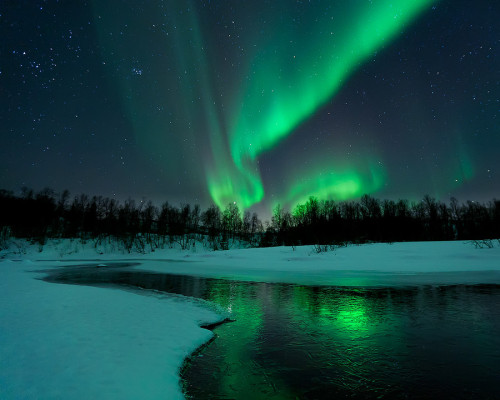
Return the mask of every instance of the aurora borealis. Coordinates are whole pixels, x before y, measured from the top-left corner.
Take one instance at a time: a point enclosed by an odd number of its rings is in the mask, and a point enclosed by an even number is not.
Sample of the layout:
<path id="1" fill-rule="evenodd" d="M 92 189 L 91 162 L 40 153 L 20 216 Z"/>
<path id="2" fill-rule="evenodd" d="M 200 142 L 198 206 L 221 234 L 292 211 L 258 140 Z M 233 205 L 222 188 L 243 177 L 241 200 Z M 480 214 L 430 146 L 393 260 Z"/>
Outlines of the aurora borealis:
<path id="1" fill-rule="evenodd" d="M 225 203 L 239 197 L 245 207 L 261 200 L 264 194 L 259 177 L 251 173 L 256 169 L 253 163 L 261 153 L 274 147 L 284 138 L 292 133 L 297 125 L 312 114 L 341 87 L 344 80 L 367 58 L 394 35 L 397 30 L 422 10 L 430 1 L 403 2 L 353 3 L 339 7 L 332 6 L 333 10 L 309 21 L 314 23 L 298 24 L 293 28 L 286 24 L 276 39 L 264 44 L 257 54 L 249 81 L 234 126 L 229 129 L 229 138 L 232 160 L 243 179 L 236 179 L 237 189 L 227 193 L 222 191 L 222 202 L 219 198 L 218 179 L 212 179 L 210 185 L 217 187 L 211 191 L 216 202 Z M 323 180 L 323 186 L 334 195 L 346 193 L 356 196 L 367 188 L 353 187 L 353 181 L 336 178 L 342 180 L 337 184 Z M 218 171 L 219 181 L 225 182 L 226 169 Z M 287 2 L 282 2 L 282 8 L 286 10 Z M 309 189 L 300 194 L 310 194 Z M 289 19 L 294 21 L 292 14 Z"/>
<path id="2" fill-rule="evenodd" d="M 500 5 L 484 0 L 477 2 L 434 0 L 314 1 L 121 1 L 60 2 L 53 0 L 9 3 L 1 6 L 1 36 L 0 79 L 2 84 L 0 186 L 14 191 L 25 185 L 38 189 L 48 185 L 57 190 L 162 201 L 225 205 L 234 202 L 242 209 L 252 208 L 266 213 L 277 202 L 289 208 L 312 195 L 325 199 L 344 200 L 355 199 L 366 193 L 379 197 L 420 199 L 425 193 L 446 200 L 452 195 L 462 200 L 489 200 L 498 195 L 500 162 L 496 153 L 500 147 L 498 46 Z"/>

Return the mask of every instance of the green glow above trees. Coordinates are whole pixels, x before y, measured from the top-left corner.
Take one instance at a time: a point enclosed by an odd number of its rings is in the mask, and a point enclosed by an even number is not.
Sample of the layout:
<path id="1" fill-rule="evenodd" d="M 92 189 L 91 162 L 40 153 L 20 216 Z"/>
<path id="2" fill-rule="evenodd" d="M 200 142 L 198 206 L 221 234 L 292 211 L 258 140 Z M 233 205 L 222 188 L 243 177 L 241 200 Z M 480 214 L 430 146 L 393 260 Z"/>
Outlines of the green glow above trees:
<path id="1" fill-rule="evenodd" d="M 168 12 L 161 3 L 150 2 L 139 8 L 139 14 L 134 15 L 134 7 L 120 10 L 119 16 L 106 3 L 94 1 L 93 7 L 106 70 L 113 78 L 120 90 L 124 113 L 136 136 L 136 142 L 145 149 L 149 159 L 164 168 L 171 183 L 198 188 L 205 183 L 213 202 L 222 210 L 229 203 L 236 203 L 242 211 L 266 199 L 265 186 L 259 166 L 259 157 L 276 147 L 337 94 L 354 72 L 402 33 L 405 28 L 438 0 L 383 0 L 325 3 L 321 5 L 323 12 L 318 14 L 318 7 L 296 4 L 293 8 L 285 0 L 277 0 L 262 10 L 254 24 L 247 19 L 240 43 L 248 45 L 229 76 L 224 76 L 227 67 L 217 68 L 221 63 L 208 27 L 193 1 L 169 1 Z M 372 157 L 377 148 L 363 150 L 357 160 L 348 160 L 339 151 L 334 162 L 344 162 L 340 170 L 328 164 L 313 174 L 282 177 L 282 181 L 289 187 L 288 193 L 273 193 L 284 202 L 297 202 L 312 195 L 322 198 L 349 199 L 377 190 L 382 183 L 358 161 Z M 151 24 L 154 39 L 145 44 L 138 33 Z M 192 165 L 199 165 L 195 172 L 184 179 L 175 179 L 194 169 Z M 157 54 L 159 63 L 146 63 L 152 53 Z M 123 35 L 109 35 L 120 31 Z"/>
<path id="2" fill-rule="evenodd" d="M 298 204 L 304 204 L 308 199 L 311 196 L 321 200 L 347 200 L 360 197 L 364 194 L 369 194 L 374 192 L 381 188 L 386 181 L 386 174 L 384 169 L 381 165 L 373 163 L 363 168 L 360 160 L 358 169 L 340 167 L 332 164 L 322 165 L 305 172 L 296 174 L 297 178 L 290 186 L 286 194 L 283 198 L 278 199 L 278 202 L 293 209 Z"/>
<path id="3" fill-rule="evenodd" d="M 404 27 L 417 17 L 435 1 L 429 0 L 379 1 L 334 5 L 331 13 L 325 13 L 320 19 L 294 30 L 290 25 L 276 24 L 276 34 L 260 47 L 253 60 L 245 86 L 239 94 L 241 100 L 240 107 L 228 129 L 228 142 L 231 160 L 224 154 L 214 154 L 215 159 L 222 158 L 224 162 L 216 161 L 206 174 L 211 197 L 220 207 L 235 200 L 243 209 L 262 200 L 265 194 L 257 163 L 258 156 L 277 145 L 339 90 L 353 72 L 376 52 L 400 34 Z M 307 183 L 297 181 L 289 196 L 307 197 L 313 195 L 345 199 L 358 196 L 368 191 L 362 183 L 368 179 L 355 172 L 337 173 L 332 172 L 331 176 L 312 177 Z M 314 42 L 310 40 L 311 35 L 304 35 L 305 29 L 313 31 Z"/>

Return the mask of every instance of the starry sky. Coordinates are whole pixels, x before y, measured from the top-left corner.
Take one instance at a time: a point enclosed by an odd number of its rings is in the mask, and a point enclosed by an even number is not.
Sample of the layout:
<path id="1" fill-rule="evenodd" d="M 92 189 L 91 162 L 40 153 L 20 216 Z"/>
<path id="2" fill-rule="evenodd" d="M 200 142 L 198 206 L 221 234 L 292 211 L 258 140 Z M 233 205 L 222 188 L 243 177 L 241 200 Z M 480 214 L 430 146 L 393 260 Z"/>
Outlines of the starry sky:
<path id="1" fill-rule="evenodd" d="M 486 201 L 500 197 L 500 61 L 500 2 L 485 0 L 374 0 L 330 1 L 254 0 L 174 0 L 44 1 L 22 0 L 0 2 L 0 188 L 17 192 L 24 186 L 115 197 L 207 205 L 214 203 L 222 207 L 233 201 L 241 208 L 266 213 L 277 203 L 289 208 L 313 195 L 321 199 L 350 200 L 367 193 L 378 198 L 419 200 L 426 194 L 447 202 L 452 195 L 460 200 Z"/>

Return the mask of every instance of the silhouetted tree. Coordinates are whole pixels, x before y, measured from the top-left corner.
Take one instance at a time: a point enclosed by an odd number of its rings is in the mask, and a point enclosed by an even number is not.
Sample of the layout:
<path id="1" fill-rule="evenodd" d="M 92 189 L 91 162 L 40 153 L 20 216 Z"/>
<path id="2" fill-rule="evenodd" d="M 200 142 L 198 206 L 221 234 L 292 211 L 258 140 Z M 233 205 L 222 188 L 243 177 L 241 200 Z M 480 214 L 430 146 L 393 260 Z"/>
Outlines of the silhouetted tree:
<path id="1" fill-rule="evenodd" d="M 96 245 L 110 235 L 119 238 L 129 250 L 145 251 L 147 246 L 152 250 L 167 242 L 171 245 L 178 243 L 184 248 L 189 248 L 196 239 L 203 239 L 212 249 L 227 249 L 230 244 L 241 240 L 252 246 L 311 244 L 322 245 L 345 242 L 429 240 L 452 240 L 487 239 L 500 237 L 500 201 L 494 199 L 486 204 L 469 201 L 461 204 L 454 198 L 447 204 L 427 195 L 419 202 L 385 200 L 381 201 L 366 194 L 358 201 L 342 201 L 322 200 L 312 197 L 294 207 L 292 214 L 279 204 L 274 207 L 270 223 L 263 224 L 255 213 L 245 211 L 243 218 L 236 203 L 229 203 L 223 211 L 213 205 L 202 211 L 198 205 L 183 204 L 179 209 L 165 201 L 160 210 L 150 201 L 144 200 L 137 204 L 131 198 L 122 204 L 114 199 L 94 195 L 91 199 L 83 193 L 70 201 L 68 190 L 58 194 L 48 188 L 35 192 L 28 188 L 23 188 L 19 197 L 10 191 L 0 190 L 0 230 L 4 243 L 7 236 L 24 237 L 42 244 L 50 237 L 77 237 L 83 240 L 95 239 Z"/>

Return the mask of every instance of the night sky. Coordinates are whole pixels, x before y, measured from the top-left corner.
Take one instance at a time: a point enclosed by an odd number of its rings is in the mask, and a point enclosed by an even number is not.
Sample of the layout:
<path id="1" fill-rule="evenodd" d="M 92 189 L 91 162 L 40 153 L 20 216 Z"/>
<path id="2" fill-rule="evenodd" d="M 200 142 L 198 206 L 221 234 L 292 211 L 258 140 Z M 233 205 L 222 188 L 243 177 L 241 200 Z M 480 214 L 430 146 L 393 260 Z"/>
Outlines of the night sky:
<path id="1" fill-rule="evenodd" d="M 400 0 L 304 1 L 280 0 L 56 1 L 1 1 L 0 6 L 0 188 L 18 192 L 23 185 L 39 190 L 45 187 L 77 193 L 163 202 L 224 206 L 233 201 L 241 208 L 266 212 L 278 202 L 289 208 L 313 195 L 321 199 L 355 200 L 365 193 L 381 198 L 419 200 L 426 194 L 447 202 L 451 196 L 466 200 L 486 201 L 500 197 L 500 60 L 500 2 L 488 0 Z"/>

